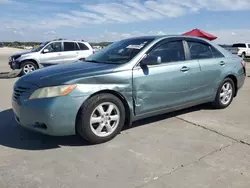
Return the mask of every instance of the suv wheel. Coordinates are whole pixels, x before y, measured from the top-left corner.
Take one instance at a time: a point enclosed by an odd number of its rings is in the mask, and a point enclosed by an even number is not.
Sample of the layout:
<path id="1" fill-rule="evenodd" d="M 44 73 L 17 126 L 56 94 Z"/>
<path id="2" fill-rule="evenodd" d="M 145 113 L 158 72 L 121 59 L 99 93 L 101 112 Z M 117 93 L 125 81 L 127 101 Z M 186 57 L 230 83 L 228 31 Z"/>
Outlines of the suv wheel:
<path id="1" fill-rule="evenodd" d="M 78 134 L 86 140 L 93 144 L 96 144 L 106 142 L 114 138 L 121 130 L 124 124 L 125 120 L 125 109 L 122 102 L 118 98 L 113 95 L 109 94 L 99 94 L 94 96 L 84 103 L 80 110 L 80 112 L 77 118 L 76 129 Z"/>
<path id="2" fill-rule="evenodd" d="M 244 51 L 241 56 L 243 60 L 244 59 L 246 58 L 246 53 Z"/>
<path id="3" fill-rule="evenodd" d="M 39 68 L 37 66 L 34 62 L 28 61 L 27 61 L 23 63 L 21 67 L 22 71 L 21 72 L 22 75 L 25 75 L 34 71 Z"/>
<path id="4" fill-rule="evenodd" d="M 222 109 L 228 107 L 231 103 L 234 97 L 235 91 L 235 85 L 232 79 L 230 78 L 226 78 L 222 83 L 219 88 L 217 92 L 216 98 L 214 102 L 213 103 L 214 107 L 218 109 Z"/>

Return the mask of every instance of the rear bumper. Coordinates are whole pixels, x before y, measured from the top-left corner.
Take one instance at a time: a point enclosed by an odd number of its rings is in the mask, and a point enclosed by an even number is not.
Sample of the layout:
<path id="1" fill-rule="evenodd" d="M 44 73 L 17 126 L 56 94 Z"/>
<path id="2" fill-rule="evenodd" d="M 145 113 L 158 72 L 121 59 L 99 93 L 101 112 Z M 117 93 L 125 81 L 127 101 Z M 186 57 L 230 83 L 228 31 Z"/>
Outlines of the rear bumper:
<path id="1" fill-rule="evenodd" d="M 238 76 L 237 77 L 237 86 L 238 90 L 241 89 L 244 84 L 246 77 L 246 70 L 244 70 L 244 73 Z"/>

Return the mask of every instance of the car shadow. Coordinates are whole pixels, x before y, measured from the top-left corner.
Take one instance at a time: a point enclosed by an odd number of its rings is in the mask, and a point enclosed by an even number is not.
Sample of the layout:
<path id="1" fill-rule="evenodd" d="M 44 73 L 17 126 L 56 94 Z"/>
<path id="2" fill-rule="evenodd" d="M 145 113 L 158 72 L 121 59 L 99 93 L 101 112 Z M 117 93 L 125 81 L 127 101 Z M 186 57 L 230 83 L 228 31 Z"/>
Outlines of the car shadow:
<path id="1" fill-rule="evenodd" d="M 185 109 L 168 113 L 167 113 L 160 115 L 154 116 L 140 120 L 137 121 L 133 123 L 131 127 L 127 127 L 125 126 L 123 130 L 125 130 L 141 126 L 148 124 L 154 123 L 155 122 L 160 121 L 171 118 L 179 116 L 185 114 L 191 113 L 196 111 L 205 110 L 216 110 L 209 104 L 204 104 L 200 105 Z"/>
<path id="2" fill-rule="evenodd" d="M 13 110 L 12 109 L 8 109 L 0 112 L 0 145 L 6 146 L 7 147 L 25 150 L 44 150 L 58 148 L 62 146 L 60 145 L 67 146 L 78 146 L 89 145 L 83 140 L 78 136 L 74 136 L 54 137 L 45 135 L 31 131 L 19 126 L 16 122 L 14 118 Z"/>
<path id="3" fill-rule="evenodd" d="M 88 142 L 82 139 L 78 136 L 69 136 L 57 137 L 49 136 L 38 133 L 31 131 L 19 126 L 16 122 L 14 118 L 13 109 L 9 109 L 0 112 L 0 145 L 7 147 L 19 149 L 24 150 L 45 150 L 58 148 L 62 146 L 92 146 Z M 211 109 L 207 104 L 198 106 L 183 110 L 166 114 L 156 116 L 137 121 L 133 123 L 131 127 L 125 126 L 122 131 L 155 122 L 163 120 L 169 118 L 174 117 L 179 115 L 201 110 L 209 110 Z"/>
<path id="4" fill-rule="evenodd" d="M 8 79 L 20 77 L 21 70 L 12 70 L 14 71 L 6 72 L 0 72 L 0 79 Z"/>

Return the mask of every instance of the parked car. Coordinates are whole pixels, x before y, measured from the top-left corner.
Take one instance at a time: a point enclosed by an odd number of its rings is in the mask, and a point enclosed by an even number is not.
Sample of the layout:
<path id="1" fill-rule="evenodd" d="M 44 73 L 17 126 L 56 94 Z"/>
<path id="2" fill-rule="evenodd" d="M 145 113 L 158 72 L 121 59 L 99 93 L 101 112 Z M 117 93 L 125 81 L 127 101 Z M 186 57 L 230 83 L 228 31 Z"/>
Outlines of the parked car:
<path id="1" fill-rule="evenodd" d="M 9 59 L 9 64 L 12 69 L 21 69 L 21 74 L 24 75 L 29 73 L 37 69 L 47 66 L 74 62 L 78 60 L 82 60 L 89 56 L 89 55 L 93 54 L 93 50 L 91 46 L 88 42 L 81 41 L 63 40 L 55 40 L 42 43 L 38 47 L 31 51 L 27 52 L 20 53 L 12 55 Z"/>
<path id="2" fill-rule="evenodd" d="M 4 43 L 2 42 L 0 42 L 0 48 L 3 47 L 4 47 Z"/>
<path id="3" fill-rule="evenodd" d="M 14 85 L 12 103 L 16 121 L 24 127 L 44 134 L 60 136 L 78 134 L 91 143 L 102 143 L 114 138 L 124 126 L 129 126 L 134 121 L 144 118 L 177 110 L 205 103 L 211 103 L 215 108 L 222 109 L 228 107 L 243 85 L 246 75 L 245 63 L 241 58 L 214 44 L 204 39 L 185 36 L 147 36 L 127 39 L 114 43 L 100 51 L 86 58 L 85 62 L 81 61 L 72 64 L 53 66 L 33 72 L 20 78 Z"/>
<path id="4" fill-rule="evenodd" d="M 225 48 L 233 54 L 235 54 L 243 58 L 244 59 L 248 57 L 250 57 L 250 43 L 236 43 L 238 44 L 233 44 L 232 47 L 227 47 Z"/>

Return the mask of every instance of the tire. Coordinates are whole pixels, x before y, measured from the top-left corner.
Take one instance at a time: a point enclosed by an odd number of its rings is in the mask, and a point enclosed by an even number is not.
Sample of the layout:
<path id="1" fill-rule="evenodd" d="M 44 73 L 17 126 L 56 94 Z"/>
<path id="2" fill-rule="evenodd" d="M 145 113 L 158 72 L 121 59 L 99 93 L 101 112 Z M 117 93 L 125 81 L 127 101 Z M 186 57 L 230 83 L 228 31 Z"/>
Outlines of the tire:
<path id="1" fill-rule="evenodd" d="M 241 56 L 243 60 L 244 59 L 246 58 L 246 53 L 244 51 Z"/>
<path id="2" fill-rule="evenodd" d="M 106 142 L 112 139 L 117 136 L 117 135 L 121 130 L 124 125 L 125 121 L 125 109 L 123 104 L 118 98 L 111 94 L 99 94 L 94 96 L 85 102 L 82 106 L 77 116 L 76 125 L 76 131 L 82 138 L 86 140 L 92 144 L 98 144 Z M 109 105 L 113 105 L 113 109 L 111 113 L 107 113 L 107 108 L 111 106 Z M 105 114 L 102 118 L 100 111 L 100 105 L 102 108 Z"/>
<path id="3" fill-rule="evenodd" d="M 235 93 L 235 85 L 232 79 L 231 78 L 227 78 L 225 79 L 224 79 L 222 83 L 221 83 L 219 88 L 218 89 L 215 100 L 213 103 L 213 106 L 217 109 L 222 109 L 226 108 L 232 103 Z M 229 89 L 227 90 L 224 88 L 228 88 L 229 86 Z M 227 97 L 227 101 L 226 99 Z"/>
<path id="4" fill-rule="evenodd" d="M 21 75 L 24 75 L 29 74 L 29 73 L 34 71 L 38 69 L 38 66 L 36 65 L 37 64 L 31 61 L 27 61 L 23 63 L 22 63 L 21 67 L 22 71 L 21 69 Z"/>

